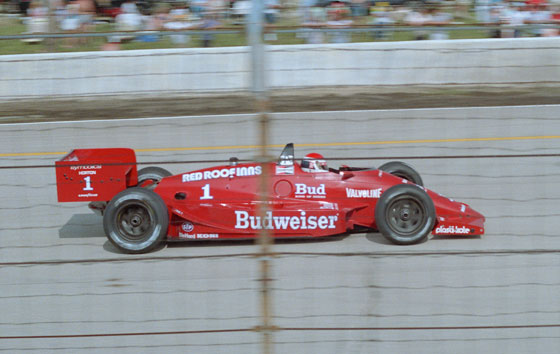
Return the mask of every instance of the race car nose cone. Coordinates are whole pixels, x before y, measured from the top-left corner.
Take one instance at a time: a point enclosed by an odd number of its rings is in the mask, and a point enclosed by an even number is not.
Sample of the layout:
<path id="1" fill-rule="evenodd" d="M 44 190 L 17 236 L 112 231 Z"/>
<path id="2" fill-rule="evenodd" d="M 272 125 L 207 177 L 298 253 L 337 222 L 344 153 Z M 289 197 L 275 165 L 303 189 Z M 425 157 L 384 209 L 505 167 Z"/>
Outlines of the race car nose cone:
<path id="1" fill-rule="evenodd" d="M 480 213 L 471 208 L 472 217 L 475 218 L 476 218 L 482 221 L 482 222 L 486 221 L 485 217 Z"/>

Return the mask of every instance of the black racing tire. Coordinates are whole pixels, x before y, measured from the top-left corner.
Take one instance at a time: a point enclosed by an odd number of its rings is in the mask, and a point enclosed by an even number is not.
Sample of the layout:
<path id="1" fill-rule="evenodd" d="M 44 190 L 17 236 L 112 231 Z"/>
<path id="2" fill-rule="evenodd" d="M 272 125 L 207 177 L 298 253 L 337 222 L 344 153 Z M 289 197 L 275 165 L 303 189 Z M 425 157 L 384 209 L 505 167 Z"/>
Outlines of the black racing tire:
<path id="1" fill-rule="evenodd" d="M 173 175 L 165 169 L 158 167 L 146 167 L 138 170 L 138 186 L 145 186 L 152 189 L 164 178 Z"/>
<path id="2" fill-rule="evenodd" d="M 121 251 L 125 253 L 145 253 L 154 249 L 167 235 L 169 220 L 167 207 L 159 195 L 151 190 L 144 188 L 134 187 L 125 190 L 116 195 L 108 204 L 103 217 L 103 224 L 105 232 L 110 242 Z"/>
<path id="3" fill-rule="evenodd" d="M 403 162 L 397 161 L 392 161 L 382 165 L 377 169 L 405 179 L 414 183 L 420 186 L 423 186 L 423 181 L 420 175 L 414 168 L 407 164 Z"/>
<path id="4" fill-rule="evenodd" d="M 429 235 L 432 230 L 436 220 L 436 216 L 434 204 L 432 200 L 426 192 L 421 187 L 410 184 L 401 184 L 392 187 L 383 192 L 375 208 L 375 222 L 380 233 L 384 235 L 387 239 L 396 244 L 405 245 L 415 244 L 421 242 Z"/>

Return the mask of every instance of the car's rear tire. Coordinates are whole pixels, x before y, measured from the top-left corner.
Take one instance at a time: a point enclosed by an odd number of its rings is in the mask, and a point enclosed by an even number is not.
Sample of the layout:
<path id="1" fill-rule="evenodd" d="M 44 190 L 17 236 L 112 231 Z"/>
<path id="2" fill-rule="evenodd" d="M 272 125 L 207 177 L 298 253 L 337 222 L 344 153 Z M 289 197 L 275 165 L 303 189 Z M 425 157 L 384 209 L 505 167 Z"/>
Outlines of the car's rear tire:
<path id="1" fill-rule="evenodd" d="M 397 161 L 392 161 L 382 165 L 377 169 L 405 179 L 414 183 L 420 186 L 423 186 L 423 181 L 420 175 L 414 168 L 407 164 L 403 162 Z"/>
<path id="2" fill-rule="evenodd" d="M 171 172 L 170 172 L 165 169 L 158 167 L 146 167 L 138 170 L 138 186 L 143 187 L 149 188 L 153 189 L 163 178 L 171 176 Z"/>
<path id="3" fill-rule="evenodd" d="M 105 232 L 110 242 L 121 251 L 127 253 L 144 253 L 153 250 L 167 235 L 169 220 L 168 211 L 165 204 L 158 194 L 148 189 L 144 188 L 133 187 L 125 190 L 116 195 L 108 204 L 104 214 L 103 223 Z"/>
<path id="4" fill-rule="evenodd" d="M 436 219 L 435 208 L 432 200 L 426 192 L 421 188 L 415 185 L 407 184 L 401 184 L 392 187 L 383 192 L 375 208 L 375 222 L 380 233 L 384 235 L 387 239 L 396 244 L 406 245 L 418 243 L 422 241 L 429 235 L 433 228 Z"/>

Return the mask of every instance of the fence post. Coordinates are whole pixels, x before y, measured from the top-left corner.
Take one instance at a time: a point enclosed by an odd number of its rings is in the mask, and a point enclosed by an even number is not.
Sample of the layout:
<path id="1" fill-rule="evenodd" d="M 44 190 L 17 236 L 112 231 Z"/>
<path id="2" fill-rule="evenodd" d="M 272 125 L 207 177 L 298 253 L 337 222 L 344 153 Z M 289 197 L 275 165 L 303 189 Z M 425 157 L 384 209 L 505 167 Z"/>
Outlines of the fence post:
<path id="1" fill-rule="evenodd" d="M 260 155 L 260 160 L 262 167 L 262 172 L 259 184 L 259 213 L 262 221 L 267 213 L 270 192 L 268 186 L 270 171 L 270 160 L 267 149 L 268 143 L 268 99 L 266 90 L 265 75 L 264 47 L 262 42 L 263 26 L 263 0 L 252 0 L 248 34 L 248 41 L 251 48 L 251 59 L 252 89 L 258 114 Z M 259 278 L 261 289 L 261 323 L 256 330 L 261 334 L 262 354 L 272 354 L 272 339 L 273 327 L 271 319 L 271 296 L 270 291 L 271 271 L 270 259 L 271 237 L 269 229 L 262 227 L 259 233 L 259 243 L 260 247 L 259 258 L 260 273 Z"/>

